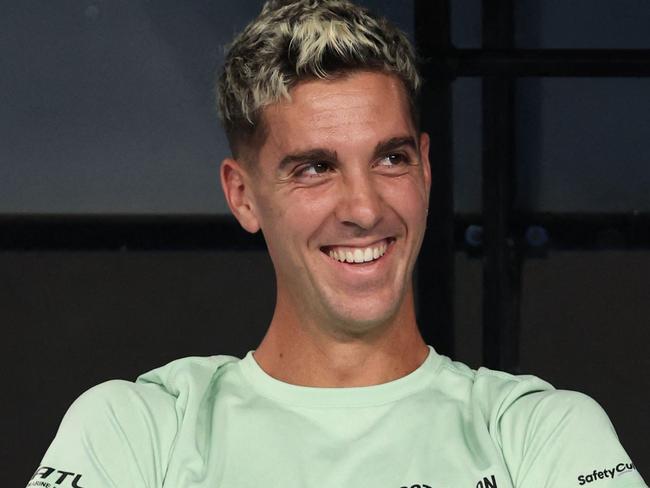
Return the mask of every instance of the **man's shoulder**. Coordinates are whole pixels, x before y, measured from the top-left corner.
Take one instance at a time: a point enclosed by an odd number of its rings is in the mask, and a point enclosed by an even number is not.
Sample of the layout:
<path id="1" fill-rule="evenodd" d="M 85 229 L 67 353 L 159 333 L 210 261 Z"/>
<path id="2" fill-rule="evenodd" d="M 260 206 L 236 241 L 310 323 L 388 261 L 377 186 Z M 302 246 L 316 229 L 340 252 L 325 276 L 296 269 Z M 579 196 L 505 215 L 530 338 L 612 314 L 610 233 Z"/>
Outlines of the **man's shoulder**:
<path id="1" fill-rule="evenodd" d="M 575 391 L 556 389 L 549 383 L 534 375 L 517 375 L 486 368 L 472 369 L 461 363 L 447 360 L 442 373 L 448 377 L 441 383 L 450 391 L 462 392 L 463 407 L 471 417 L 474 425 L 487 432 L 500 452 L 515 485 L 519 487 L 558 486 L 577 486 L 597 480 L 604 486 L 640 487 L 645 486 L 634 465 L 621 445 L 611 421 L 599 403 L 589 395 Z"/>
<path id="2" fill-rule="evenodd" d="M 212 391 L 213 379 L 218 378 L 223 366 L 239 360 L 231 356 L 214 356 L 210 357 L 189 357 L 176 360 L 139 376 L 136 381 L 110 380 L 94 386 L 83 393 L 73 402 L 63 418 L 55 438 L 43 459 L 40 477 L 47 476 L 52 468 L 83 474 L 84 479 L 95 480 L 98 487 L 103 481 L 106 472 L 124 481 L 123 486 L 152 486 L 158 486 L 165 472 L 173 447 L 181 431 L 195 428 L 193 424 L 204 409 L 203 399 Z M 132 480 L 142 480 L 140 485 Z"/>
<path id="3" fill-rule="evenodd" d="M 205 356 L 207 357 L 193 356 L 180 358 L 140 375 L 136 380 L 135 385 L 144 385 L 155 386 L 177 398 L 190 388 L 199 389 L 207 388 L 217 375 L 223 374 L 225 365 L 239 362 L 240 358 L 228 355 Z"/>
<path id="4" fill-rule="evenodd" d="M 574 432 L 596 429 L 614 433 L 614 429 L 609 418 L 604 410 L 598 402 L 588 395 L 577 391 L 563 390 L 533 392 L 520 396 L 505 409 L 500 420 L 500 431 L 512 435 L 528 430 L 542 433 L 547 432 L 549 436 L 561 429 Z"/>
<path id="5" fill-rule="evenodd" d="M 444 389 L 446 394 L 455 396 L 478 407 L 487 419 L 495 420 L 520 399 L 528 395 L 540 393 L 551 394 L 557 391 L 551 384 L 536 376 L 528 374 L 513 374 L 484 367 L 473 369 L 463 363 L 445 358 L 442 363 L 440 388 Z"/>
<path id="6" fill-rule="evenodd" d="M 580 412 L 585 413 L 584 417 L 602 418 L 604 411 L 597 402 L 589 396 L 580 392 L 567 390 L 558 390 L 553 385 L 537 376 L 530 374 L 513 374 L 483 367 L 474 370 L 461 363 L 449 362 L 446 369 L 463 378 L 470 384 L 472 400 L 482 405 L 488 410 L 494 422 L 505 416 L 512 418 L 519 417 L 526 419 L 533 413 L 547 419 L 555 417 L 562 418 L 568 415 L 576 415 Z"/>
<path id="7" fill-rule="evenodd" d="M 140 375 L 135 382 L 119 379 L 110 380 L 92 387 L 84 392 L 73 402 L 64 419 L 64 423 L 72 421 L 77 424 L 98 428 L 103 424 L 117 423 L 126 430 L 147 422 L 147 418 L 155 419 L 155 424 L 174 430 L 188 405 L 201 399 L 222 366 L 240 359 L 230 356 L 221 355 L 208 357 L 187 357 L 178 359 Z"/>

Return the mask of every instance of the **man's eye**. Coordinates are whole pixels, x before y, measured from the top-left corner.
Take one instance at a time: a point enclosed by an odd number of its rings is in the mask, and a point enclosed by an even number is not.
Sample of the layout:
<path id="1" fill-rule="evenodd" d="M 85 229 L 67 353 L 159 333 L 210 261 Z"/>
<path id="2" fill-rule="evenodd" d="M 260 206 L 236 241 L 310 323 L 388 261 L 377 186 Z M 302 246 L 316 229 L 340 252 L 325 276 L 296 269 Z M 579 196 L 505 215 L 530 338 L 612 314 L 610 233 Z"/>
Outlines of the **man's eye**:
<path id="1" fill-rule="evenodd" d="M 398 153 L 388 154 L 384 156 L 379 160 L 378 165 L 386 167 L 392 167 L 410 163 L 409 159 L 406 155 Z"/>
<path id="2" fill-rule="evenodd" d="M 317 177 L 326 173 L 330 171 L 331 167 L 329 163 L 325 162 L 313 162 L 304 165 L 298 168 L 295 172 L 296 176 L 303 177 Z"/>

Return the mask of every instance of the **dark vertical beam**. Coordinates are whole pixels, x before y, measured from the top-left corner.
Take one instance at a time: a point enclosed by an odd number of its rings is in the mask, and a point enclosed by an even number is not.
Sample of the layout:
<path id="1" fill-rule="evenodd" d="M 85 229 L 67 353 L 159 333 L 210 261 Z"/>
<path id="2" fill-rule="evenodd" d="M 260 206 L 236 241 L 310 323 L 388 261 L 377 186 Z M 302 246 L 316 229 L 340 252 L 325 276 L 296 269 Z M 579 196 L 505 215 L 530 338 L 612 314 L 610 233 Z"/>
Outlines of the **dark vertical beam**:
<path id="1" fill-rule="evenodd" d="M 515 183 L 514 150 L 514 79 L 506 75 L 490 75 L 484 77 L 482 86 L 483 100 L 483 140 L 482 165 L 483 177 L 482 192 L 484 231 L 483 304 L 483 344 L 484 366 L 514 372 L 518 365 L 520 273 L 520 263 L 511 233 L 511 224 Z M 491 0 L 482 3 L 483 49 L 512 49 L 514 43 L 513 0 Z"/>
<path id="2" fill-rule="evenodd" d="M 415 31 L 418 54 L 422 60 L 420 67 L 424 80 L 420 106 L 421 128 L 431 136 L 430 156 L 432 175 L 427 231 L 418 262 L 417 284 L 418 302 L 418 320 L 423 337 L 427 343 L 434 346 L 440 353 L 451 356 L 454 352 L 454 219 L 453 196 L 452 139 L 451 123 L 452 119 L 451 88 L 452 79 L 447 72 L 440 70 L 440 61 L 451 49 L 449 0 L 415 0 Z"/>

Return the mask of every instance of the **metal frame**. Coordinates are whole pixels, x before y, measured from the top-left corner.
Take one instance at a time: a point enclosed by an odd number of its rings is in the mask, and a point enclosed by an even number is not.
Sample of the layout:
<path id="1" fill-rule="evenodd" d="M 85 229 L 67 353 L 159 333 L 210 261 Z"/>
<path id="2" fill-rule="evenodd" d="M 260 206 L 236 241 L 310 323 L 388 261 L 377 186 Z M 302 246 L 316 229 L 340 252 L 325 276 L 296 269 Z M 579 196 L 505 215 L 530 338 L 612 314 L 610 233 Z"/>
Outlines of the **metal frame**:
<path id="1" fill-rule="evenodd" d="M 449 81 L 461 76 L 483 77 L 483 103 L 483 213 L 482 217 L 455 217 L 453 208 L 443 207 L 452 214 L 438 216 L 443 223 L 433 223 L 431 228 L 444 233 L 436 239 L 452 243 L 451 249 L 465 247 L 469 253 L 481 257 L 484 263 L 483 286 L 483 353 L 485 366 L 515 372 L 518 365 L 521 268 L 524 257 L 543 255 L 548 247 L 590 249 L 609 248 L 650 248 L 649 215 L 596 216 L 592 215 L 518 215 L 512 204 L 515 178 L 514 169 L 514 78 L 527 76 L 542 77 L 650 77 L 650 50 L 588 50 L 562 49 L 520 50 L 514 48 L 514 0 L 491 0 L 482 2 L 482 49 L 455 49 L 449 40 L 450 18 L 450 0 L 416 0 L 416 41 L 421 52 L 425 53 L 422 69 L 425 76 L 441 78 L 448 85 Z M 443 271 L 453 273 L 453 268 L 443 266 L 440 261 L 454 259 L 448 248 L 424 248 L 419 273 L 425 275 Z M 424 287 L 420 292 L 420 317 L 436 317 L 436 311 L 426 309 L 450 298 L 444 290 L 436 290 L 441 295 L 428 302 L 421 293 L 435 291 Z M 445 312 L 439 316 L 450 322 L 425 320 L 425 328 L 449 328 L 447 335 L 453 337 L 453 314 Z M 451 175 L 451 159 L 446 151 L 440 157 L 436 152 L 432 160 L 439 167 L 435 171 L 444 175 Z M 469 246 L 462 237 L 470 224 L 482 224 L 480 239 Z M 445 202 L 453 201 L 453 180 L 451 176 L 443 181 L 446 187 L 435 189 L 445 194 L 435 197 Z M 428 38 L 441 25 L 447 42 L 432 43 Z M 443 122 L 426 120 L 423 130 L 438 131 Z M 527 242 L 524 236 L 536 223 L 539 227 L 538 237 Z M 436 275 L 442 283 L 453 283 L 453 275 Z M 449 101 L 438 117 L 451 117 Z M 453 340 L 443 344 L 448 354 L 453 353 Z M 423 103 L 423 113 L 439 112 Z M 454 222 L 454 235 L 449 235 L 449 220 Z M 451 137 L 451 131 L 439 133 L 438 137 Z M 554 236 L 549 245 L 548 234 Z"/>
<path id="2" fill-rule="evenodd" d="M 261 233 L 252 235 L 244 231 L 232 216 L 130 216 L 126 215 L 88 216 L 26 215 L 28 216 L 0 216 L 0 249 L 7 251 L 151 251 L 236 250 L 241 251 L 264 250 L 266 246 Z"/>
<path id="3" fill-rule="evenodd" d="M 518 364 L 520 282 L 521 268 L 516 249 L 510 235 L 515 176 L 514 97 L 514 80 L 509 76 L 501 74 L 489 74 L 482 77 L 483 123 L 482 180 L 482 201 L 484 228 L 485 254 L 483 265 L 483 361 L 486 366 L 503 370 L 513 370 Z M 514 48 L 514 0 L 491 0 L 483 4 L 482 20 L 483 28 L 483 48 L 510 50 Z"/>
<path id="4" fill-rule="evenodd" d="M 417 265 L 417 298 L 418 320 L 423 338 L 429 344 L 435 344 L 438 351 L 451 356 L 454 349 L 454 330 L 450 324 L 454 324 L 454 232 L 452 138 L 452 77 L 438 70 L 431 61 L 420 66 L 424 81 L 420 103 L 420 107 L 436 107 L 432 110 L 421 110 L 420 126 L 431 135 L 430 153 L 435 156 L 431 166 L 432 180 L 426 233 Z M 449 1 L 430 2 L 426 1 L 415 1 L 415 32 L 420 56 L 424 59 L 432 60 L 437 58 L 437 52 L 447 52 L 451 47 L 450 17 Z"/>
<path id="5" fill-rule="evenodd" d="M 493 75 L 524 77 L 650 77 L 650 49 L 622 49 L 618 50 L 602 49 L 509 49 L 451 49 L 445 56 L 434 61 L 438 66 L 438 70 L 448 71 L 459 77 L 467 77 Z M 489 2 L 489 6 L 497 7 Z"/>

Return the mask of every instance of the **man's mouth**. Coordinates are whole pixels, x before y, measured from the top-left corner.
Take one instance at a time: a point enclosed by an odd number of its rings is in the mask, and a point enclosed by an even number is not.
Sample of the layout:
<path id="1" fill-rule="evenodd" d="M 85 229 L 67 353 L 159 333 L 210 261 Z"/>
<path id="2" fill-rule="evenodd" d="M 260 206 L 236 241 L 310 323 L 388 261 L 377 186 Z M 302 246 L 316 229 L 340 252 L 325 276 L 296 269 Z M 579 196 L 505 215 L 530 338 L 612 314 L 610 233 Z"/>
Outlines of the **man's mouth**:
<path id="1" fill-rule="evenodd" d="M 385 254 L 388 248 L 396 239 L 390 237 L 377 242 L 369 246 L 363 247 L 335 246 L 327 246 L 320 250 L 336 261 L 348 263 L 365 263 L 377 260 Z"/>

